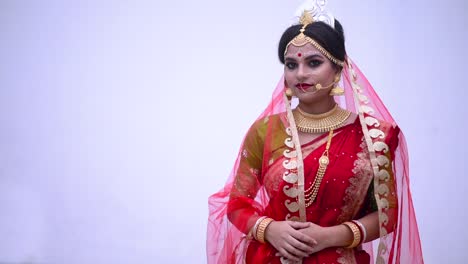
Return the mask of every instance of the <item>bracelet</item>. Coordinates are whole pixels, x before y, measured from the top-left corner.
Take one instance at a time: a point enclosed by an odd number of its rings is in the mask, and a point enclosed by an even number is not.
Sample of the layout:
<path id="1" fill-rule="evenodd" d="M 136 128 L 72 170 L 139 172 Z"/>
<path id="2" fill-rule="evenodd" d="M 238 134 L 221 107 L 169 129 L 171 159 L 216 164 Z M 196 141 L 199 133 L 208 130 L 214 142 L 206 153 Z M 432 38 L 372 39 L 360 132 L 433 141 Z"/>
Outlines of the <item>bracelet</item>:
<path id="1" fill-rule="evenodd" d="M 361 232 L 361 237 L 362 237 L 361 241 L 364 243 L 366 240 L 367 234 L 366 229 L 362 223 L 360 221 L 356 220 L 352 220 L 352 222 L 356 224 L 359 228 Z"/>
<path id="2" fill-rule="evenodd" d="M 343 225 L 345 225 L 350 229 L 353 234 L 353 239 L 352 243 L 348 246 L 345 248 L 353 248 L 358 246 L 362 240 L 361 239 L 361 235 L 359 227 L 353 222 L 344 222 Z"/>
<path id="3" fill-rule="evenodd" d="M 259 217 L 256 222 L 254 226 L 252 227 L 251 232 L 252 236 L 256 239 L 257 239 L 257 236 L 256 235 L 258 226 L 263 219 L 268 218 L 265 216 L 261 216 L 263 217 Z"/>
<path id="4" fill-rule="evenodd" d="M 256 235 L 257 240 L 262 243 L 265 243 L 265 231 L 267 227 L 270 223 L 274 221 L 272 218 L 264 218 L 260 223 L 257 228 Z"/>

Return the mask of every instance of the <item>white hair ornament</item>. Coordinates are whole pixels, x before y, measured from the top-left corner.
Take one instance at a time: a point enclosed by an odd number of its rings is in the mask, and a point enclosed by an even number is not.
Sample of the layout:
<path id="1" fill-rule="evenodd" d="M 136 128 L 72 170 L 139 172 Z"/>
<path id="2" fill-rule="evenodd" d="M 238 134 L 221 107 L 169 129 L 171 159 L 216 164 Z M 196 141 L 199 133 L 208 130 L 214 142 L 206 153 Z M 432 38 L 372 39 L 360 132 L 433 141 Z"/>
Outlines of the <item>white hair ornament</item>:
<path id="1" fill-rule="evenodd" d="M 299 6 L 295 13 L 293 20 L 291 24 L 299 24 L 300 20 L 303 15 L 304 11 L 307 11 L 312 17 L 314 22 L 320 21 L 325 23 L 335 29 L 335 20 L 333 14 L 326 10 L 327 0 L 306 0 Z"/>

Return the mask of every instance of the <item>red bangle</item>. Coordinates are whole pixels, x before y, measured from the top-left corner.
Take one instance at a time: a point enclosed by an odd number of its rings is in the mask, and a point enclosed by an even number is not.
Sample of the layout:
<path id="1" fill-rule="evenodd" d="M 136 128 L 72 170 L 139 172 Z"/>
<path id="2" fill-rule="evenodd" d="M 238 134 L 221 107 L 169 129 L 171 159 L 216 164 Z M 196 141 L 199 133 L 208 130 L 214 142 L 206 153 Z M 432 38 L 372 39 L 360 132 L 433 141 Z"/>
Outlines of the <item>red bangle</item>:
<path id="1" fill-rule="evenodd" d="M 366 230 L 364 226 L 360 221 L 356 220 L 352 220 L 353 223 L 357 225 L 360 231 L 361 239 L 361 243 L 364 243 L 366 241 L 366 237 L 367 235 Z"/>

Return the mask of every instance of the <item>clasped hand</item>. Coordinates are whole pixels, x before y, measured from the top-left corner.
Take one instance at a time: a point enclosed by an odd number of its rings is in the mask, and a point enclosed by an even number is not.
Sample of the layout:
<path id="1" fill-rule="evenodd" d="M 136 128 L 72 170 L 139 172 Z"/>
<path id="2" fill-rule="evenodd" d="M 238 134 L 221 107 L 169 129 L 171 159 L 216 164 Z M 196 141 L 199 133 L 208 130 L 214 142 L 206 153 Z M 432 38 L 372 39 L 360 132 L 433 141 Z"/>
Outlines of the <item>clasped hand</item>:
<path id="1" fill-rule="evenodd" d="M 310 255 L 323 249 L 329 247 L 329 241 L 327 238 L 327 233 L 326 228 L 309 222 L 279 221 L 273 221 L 267 228 L 265 232 L 265 239 L 278 251 L 277 256 L 279 256 L 295 262 L 299 261 L 303 258 L 310 256 Z"/>

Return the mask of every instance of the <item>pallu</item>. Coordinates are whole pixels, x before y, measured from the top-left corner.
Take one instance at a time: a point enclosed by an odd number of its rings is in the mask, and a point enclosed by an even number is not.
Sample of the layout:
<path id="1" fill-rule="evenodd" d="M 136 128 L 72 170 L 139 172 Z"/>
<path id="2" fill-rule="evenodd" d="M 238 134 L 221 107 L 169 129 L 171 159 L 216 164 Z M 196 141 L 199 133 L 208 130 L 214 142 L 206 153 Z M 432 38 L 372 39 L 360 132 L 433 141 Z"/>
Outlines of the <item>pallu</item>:
<path id="1" fill-rule="evenodd" d="M 207 233 L 207 263 L 281 263 L 276 251 L 269 243 L 261 244 L 252 238 L 251 229 L 259 217 L 266 216 L 278 221 L 286 220 L 316 223 L 321 226 L 331 226 L 362 217 L 374 211 L 378 212 L 379 236 L 376 250 L 372 250 L 372 243 L 366 243 L 356 249 L 328 248 L 303 259 L 304 263 L 423 263 L 420 240 L 409 186 L 408 155 L 404 136 L 366 78 L 349 57 L 342 73 L 342 84 L 346 95 L 337 101 L 341 107 L 354 113 L 352 122 L 334 131 L 329 153 L 330 162 L 324 176 L 314 203 L 307 207 L 304 201 L 304 192 L 309 188 L 317 173 L 318 161 L 325 148 L 327 133 L 309 142 L 301 142 L 291 110 L 294 103 L 286 98 L 283 78 L 273 93 L 271 102 L 250 128 L 244 139 L 232 171 L 225 186 L 209 198 L 209 213 Z"/>

